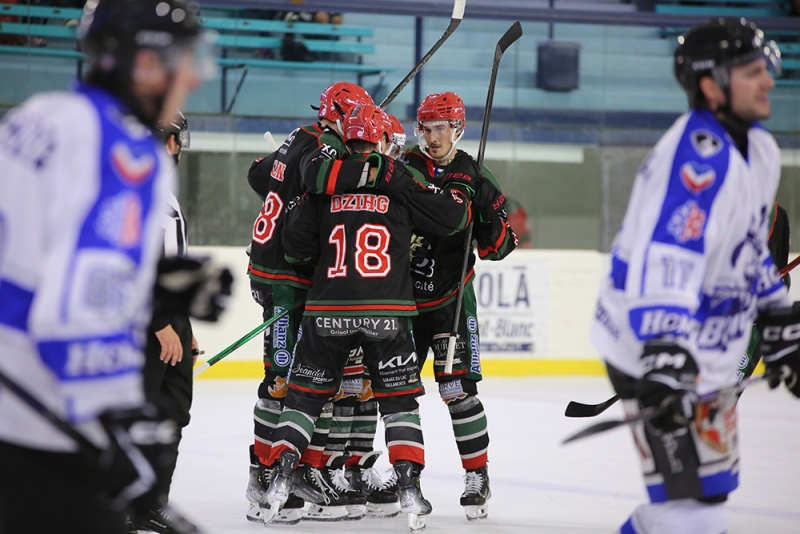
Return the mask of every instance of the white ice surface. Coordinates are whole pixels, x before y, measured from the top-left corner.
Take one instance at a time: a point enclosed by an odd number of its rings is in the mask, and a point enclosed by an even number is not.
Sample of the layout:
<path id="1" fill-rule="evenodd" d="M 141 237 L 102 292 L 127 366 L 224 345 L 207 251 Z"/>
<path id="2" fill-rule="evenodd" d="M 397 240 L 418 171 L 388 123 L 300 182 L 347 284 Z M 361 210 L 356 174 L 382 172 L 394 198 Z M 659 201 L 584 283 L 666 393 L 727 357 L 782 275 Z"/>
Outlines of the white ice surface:
<path id="1" fill-rule="evenodd" d="M 425 532 L 570 534 L 609 533 L 615 531 L 646 496 L 630 434 L 622 428 L 563 447 L 560 440 L 590 423 L 623 416 L 617 404 L 595 419 L 567 419 L 562 414 L 569 399 L 596 404 L 613 395 L 607 380 L 600 378 L 492 378 L 480 383 L 480 395 L 488 414 L 490 437 L 490 472 L 492 493 L 487 520 L 468 522 L 458 502 L 463 487 L 462 472 L 446 407 L 440 400 L 431 379 L 427 379 L 429 395 L 420 398 L 427 462 L 422 478 L 422 490 L 434 507 Z M 264 532 L 266 527 L 245 520 L 247 505 L 244 495 L 248 470 L 248 446 L 252 441 L 252 411 L 258 385 L 255 380 L 197 380 L 191 423 L 185 431 L 172 490 L 171 502 L 211 534 Z M 730 533 L 800 534 L 800 404 L 783 389 L 772 393 L 763 384 L 748 389 L 739 405 L 739 421 L 742 459 L 739 489 L 732 494 L 728 506 Z M 368 519 L 335 523 L 307 523 L 266 529 L 300 534 L 326 532 L 408 533 L 404 517 L 385 520 Z M 384 448 L 380 423 L 375 447 Z M 379 468 L 390 467 L 383 456 Z"/>

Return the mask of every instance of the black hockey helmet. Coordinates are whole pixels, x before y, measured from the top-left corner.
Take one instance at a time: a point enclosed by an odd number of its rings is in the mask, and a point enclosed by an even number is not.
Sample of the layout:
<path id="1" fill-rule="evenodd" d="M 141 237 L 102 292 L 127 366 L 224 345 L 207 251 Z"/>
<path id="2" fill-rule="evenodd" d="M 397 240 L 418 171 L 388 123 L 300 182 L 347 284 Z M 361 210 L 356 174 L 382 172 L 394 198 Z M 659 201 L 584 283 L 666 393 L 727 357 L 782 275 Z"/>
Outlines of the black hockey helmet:
<path id="1" fill-rule="evenodd" d="M 693 28 L 678 38 L 678 45 L 674 57 L 674 75 L 687 94 L 691 107 L 702 107 L 706 101 L 699 87 L 700 78 L 711 75 L 724 91 L 728 94 L 730 79 L 730 68 L 762 58 L 767 60 L 768 69 L 778 76 L 781 66 L 781 54 L 774 41 L 766 41 L 763 33 L 754 23 L 742 18 L 716 18 Z"/>
<path id="2" fill-rule="evenodd" d="M 165 144 L 170 135 L 174 135 L 177 143 L 180 149 L 188 149 L 190 145 L 190 134 L 188 128 L 188 122 L 183 113 L 179 110 L 175 110 L 175 116 L 165 125 L 158 125 L 157 133 L 160 138 Z"/>
<path id="3" fill-rule="evenodd" d="M 184 0 L 89 0 L 86 4 L 79 28 L 79 38 L 89 66 L 88 81 L 108 90 L 117 96 L 137 113 L 141 111 L 135 99 L 130 93 L 133 79 L 133 65 L 137 52 L 142 49 L 150 49 L 156 51 L 169 72 L 174 73 L 184 52 L 193 49 L 195 69 L 199 77 L 208 79 L 213 73 L 215 61 L 212 55 L 207 32 L 203 32 L 195 13 L 196 9 Z M 155 118 L 141 117 L 152 127 Z"/>

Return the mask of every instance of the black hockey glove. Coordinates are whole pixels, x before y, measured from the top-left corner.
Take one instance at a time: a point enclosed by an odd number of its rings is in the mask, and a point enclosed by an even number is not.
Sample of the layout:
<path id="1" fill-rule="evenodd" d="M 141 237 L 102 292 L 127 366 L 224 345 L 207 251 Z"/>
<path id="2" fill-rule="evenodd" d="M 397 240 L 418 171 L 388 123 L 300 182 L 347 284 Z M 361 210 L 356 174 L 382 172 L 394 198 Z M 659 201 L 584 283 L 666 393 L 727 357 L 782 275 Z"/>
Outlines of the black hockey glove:
<path id="1" fill-rule="evenodd" d="M 759 349 L 762 359 L 765 363 L 768 376 L 768 382 L 771 389 L 777 388 L 781 381 L 781 373 L 789 373 L 784 380 L 787 387 L 792 394 L 800 399 L 800 302 L 795 302 L 791 307 L 774 310 L 767 310 L 760 315 L 756 323 L 761 335 Z"/>
<path id="2" fill-rule="evenodd" d="M 422 236 L 416 234 L 412 234 L 410 249 L 410 261 L 412 265 L 417 265 L 423 262 L 427 257 L 431 249 L 430 243 Z"/>
<path id="3" fill-rule="evenodd" d="M 368 158 L 371 166 L 377 166 L 377 174 L 373 183 L 373 186 L 391 195 L 402 195 L 409 184 L 415 180 L 413 174 L 406 167 L 403 163 L 387 156 L 376 153 L 372 153 Z"/>
<path id="4" fill-rule="evenodd" d="M 475 195 L 481 184 L 484 181 L 479 168 L 477 164 L 470 155 L 462 151 L 457 151 L 456 155 L 452 161 L 446 167 L 442 178 L 444 188 L 456 186 L 464 192 L 468 198 L 472 199 Z"/>
<path id="5" fill-rule="evenodd" d="M 109 410 L 100 415 L 100 421 L 108 436 L 110 442 L 101 452 L 98 461 L 101 480 L 110 498 L 115 509 L 122 509 L 135 499 L 143 503 L 144 507 L 157 508 L 160 503 L 159 497 L 152 490 L 157 481 L 158 469 L 163 454 L 169 454 L 168 447 L 177 440 L 177 428 L 173 421 L 164 417 L 155 406 L 148 404 L 138 408 Z"/>
<path id="6" fill-rule="evenodd" d="M 506 210 L 505 212 L 506 201 L 505 197 L 495 185 L 489 179 L 483 179 L 480 183 L 472 202 L 479 214 L 482 222 L 490 222 L 493 218 L 498 217 L 506 218 Z"/>
<path id="7" fill-rule="evenodd" d="M 698 372 L 697 364 L 689 352 L 674 342 L 656 340 L 645 343 L 641 360 L 645 373 L 637 383 L 636 396 L 642 408 L 659 407 L 663 409 L 663 413 L 649 422 L 653 427 L 663 432 L 672 432 L 689 424 L 694 419 L 694 403 L 697 399 L 695 388 Z"/>
<path id="8" fill-rule="evenodd" d="M 197 319 L 213 322 L 217 321 L 227 305 L 231 292 L 233 277 L 228 269 L 214 266 L 209 258 L 171 257 L 161 259 L 158 266 L 154 303 L 154 313 L 183 313 Z"/>

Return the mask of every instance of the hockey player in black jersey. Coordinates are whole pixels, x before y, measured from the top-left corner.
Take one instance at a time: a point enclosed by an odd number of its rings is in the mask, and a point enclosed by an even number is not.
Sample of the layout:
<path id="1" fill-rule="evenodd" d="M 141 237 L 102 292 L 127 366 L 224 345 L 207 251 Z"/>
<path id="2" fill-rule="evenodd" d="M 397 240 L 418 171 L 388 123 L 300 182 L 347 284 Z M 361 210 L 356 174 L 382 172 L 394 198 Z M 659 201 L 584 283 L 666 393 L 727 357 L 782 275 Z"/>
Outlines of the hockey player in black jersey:
<path id="1" fill-rule="evenodd" d="M 429 349 L 433 350 L 435 379 L 442 399 L 448 407 L 465 476 L 465 490 L 461 497 L 461 503 L 469 520 L 487 517 L 487 500 L 491 495 L 487 470 L 489 438 L 485 413 L 477 394 L 477 382 L 482 379 L 479 346 L 478 320 L 473 285 L 475 255 L 470 253 L 454 359 L 453 374 L 444 374 L 448 337 L 453 327 L 457 292 L 464 254 L 465 232 L 447 236 L 438 236 L 424 229 L 417 229 L 414 234 L 412 245 L 417 260 L 411 265 L 414 291 L 419 314 L 414 320 L 414 337 L 417 353 L 423 365 Z M 448 176 L 463 174 L 477 180 L 476 192 L 472 202 L 474 217 L 473 239 L 477 244 L 478 255 L 485 260 L 501 260 L 515 248 L 517 239 L 505 216 L 505 200 L 495 176 L 486 168 L 480 169 L 469 155 L 456 147 L 465 129 L 465 110 L 462 98 L 451 92 L 428 94 L 418 109 L 415 133 L 421 143 L 406 152 L 407 165 L 421 172 L 426 180 L 439 187 Z"/>
<path id="2" fill-rule="evenodd" d="M 338 186 L 356 188 L 357 182 L 349 186 L 345 181 L 303 183 L 305 168 L 314 160 L 337 160 L 345 154 L 342 124 L 346 113 L 359 104 L 371 103 L 372 99 L 364 89 L 349 82 L 336 82 L 321 93 L 317 123 L 296 128 L 278 149 L 267 157 L 255 159 L 248 173 L 248 182 L 263 201 L 262 209 L 254 223 L 248 271 L 254 298 L 263 308 L 264 320 L 299 304 L 264 333 L 264 360 L 265 376 L 258 390 L 259 399 L 254 408 L 255 441 L 251 453 L 250 475 L 246 495 L 251 504 L 247 519 L 260 522 L 258 503 L 267 485 L 270 471 L 264 465 L 272 444 L 271 433 L 279 417 L 286 391 L 286 378 L 303 310 L 302 303 L 311 284 L 312 269 L 290 265 L 285 261 L 281 231 L 287 206 L 306 190 L 331 192 Z M 278 521 L 289 523 L 300 521 L 301 500 L 294 498 Z M 308 453 L 319 457 L 308 460 L 319 465 L 324 443 Z M 330 417 L 320 421 L 330 425 Z"/>
<path id="3" fill-rule="evenodd" d="M 319 176 L 328 180 L 345 179 L 353 170 L 358 177 L 365 173 L 375 178 L 374 184 L 345 194 L 329 195 L 309 194 L 290 212 L 282 233 L 288 261 L 315 264 L 313 283 L 306 302 L 301 335 L 296 346 L 284 409 L 274 433 L 269 462 L 279 464 L 262 502 L 267 522 L 287 500 L 293 471 L 309 441 L 315 422 L 328 399 L 337 392 L 349 351 L 361 347 L 386 428 L 389 459 L 397 474 L 401 508 L 413 521 L 431 512 L 430 504 L 422 497 L 418 478 L 424 463 L 424 450 L 416 397 L 423 393 L 410 325 L 416 310 L 411 280 L 408 248 L 412 227 L 448 234 L 464 228 L 470 219 L 470 188 L 460 183 L 447 184 L 443 193 L 414 180 L 410 170 L 377 152 L 387 150 L 388 117 L 374 104 L 357 107 L 347 119 L 345 132 L 349 151 L 354 153 L 341 162 L 323 163 Z"/>

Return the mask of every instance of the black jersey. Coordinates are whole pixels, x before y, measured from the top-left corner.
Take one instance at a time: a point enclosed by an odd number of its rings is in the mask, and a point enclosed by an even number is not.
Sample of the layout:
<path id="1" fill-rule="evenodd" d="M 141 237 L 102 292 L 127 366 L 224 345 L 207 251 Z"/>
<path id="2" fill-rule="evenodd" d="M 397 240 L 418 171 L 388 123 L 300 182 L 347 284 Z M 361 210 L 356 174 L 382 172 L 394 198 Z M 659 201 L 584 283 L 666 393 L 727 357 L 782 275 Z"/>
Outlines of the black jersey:
<path id="1" fill-rule="evenodd" d="M 260 212 L 254 223 L 248 272 L 251 279 L 264 283 L 288 285 L 307 289 L 312 281 L 312 270 L 308 267 L 291 265 L 285 261 L 281 233 L 287 208 L 306 190 L 326 192 L 329 184 L 325 182 L 318 183 L 315 177 L 305 172 L 315 160 L 335 160 L 343 156 L 346 152 L 343 142 L 332 130 L 317 124 L 298 127 L 286 139 L 279 149 L 266 157 L 255 160 L 248 171 L 248 181 L 252 188 L 264 201 Z M 357 184 L 338 181 L 343 188 L 354 188 Z"/>
<path id="2" fill-rule="evenodd" d="M 771 224 L 768 242 L 768 247 L 774 262 L 776 266 L 779 270 L 784 268 L 788 263 L 788 259 L 790 248 L 790 231 L 788 215 L 785 209 L 775 202 L 772 211 L 770 215 L 771 219 Z M 783 278 L 785 284 L 790 287 L 790 275 L 787 273 Z"/>
<path id="3" fill-rule="evenodd" d="M 456 298 L 458 285 L 464 254 L 465 230 L 449 236 L 441 236 L 421 228 L 414 233 L 423 236 L 431 248 L 423 259 L 411 266 L 415 297 L 420 311 L 431 310 L 445 305 Z M 500 218 L 490 221 L 482 221 L 479 217 L 474 216 L 473 240 L 477 245 L 479 255 L 482 259 L 499 260 L 508 255 L 516 246 L 516 237 L 505 219 Z M 425 155 L 417 146 L 413 146 L 405 154 L 407 165 L 423 174 L 425 180 L 440 188 L 446 167 L 436 167 L 432 159 Z M 474 276 L 475 253 L 470 253 L 465 283 L 470 281 Z M 499 184 L 495 176 L 484 166 L 481 172 L 485 179 L 489 179 L 499 191 Z"/>
<path id="4" fill-rule="evenodd" d="M 433 189 L 415 181 L 408 181 L 408 187 L 391 195 L 373 187 L 361 187 L 350 193 L 332 195 L 308 194 L 290 212 L 282 234 L 288 260 L 295 262 L 316 262 L 313 283 L 305 307 L 305 315 L 338 316 L 411 316 L 417 313 L 409 271 L 410 267 L 409 250 L 412 228 L 423 228 L 432 233 L 451 233 L 463 229 L 470 220 L 469 201 L 458 191 L 449 189 L 445 191 Z M 344 161 L 364 162 L 363 156 L 351 156 Z"/>

